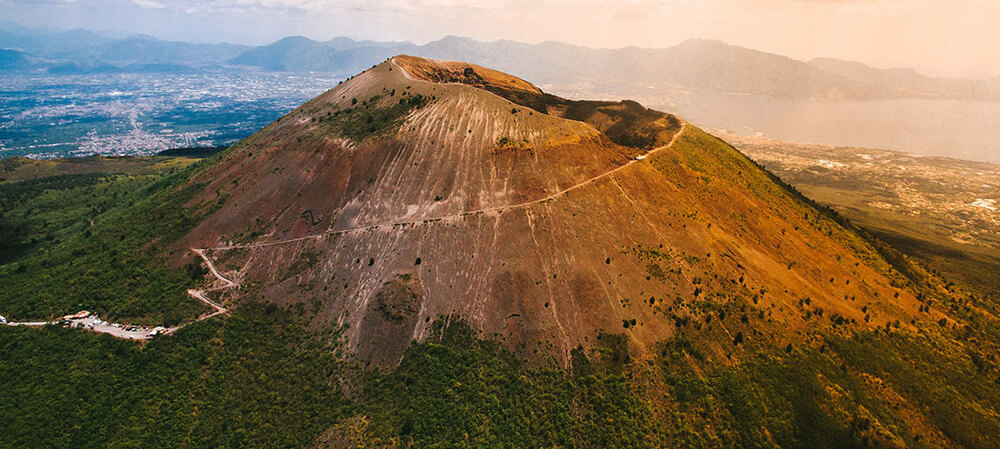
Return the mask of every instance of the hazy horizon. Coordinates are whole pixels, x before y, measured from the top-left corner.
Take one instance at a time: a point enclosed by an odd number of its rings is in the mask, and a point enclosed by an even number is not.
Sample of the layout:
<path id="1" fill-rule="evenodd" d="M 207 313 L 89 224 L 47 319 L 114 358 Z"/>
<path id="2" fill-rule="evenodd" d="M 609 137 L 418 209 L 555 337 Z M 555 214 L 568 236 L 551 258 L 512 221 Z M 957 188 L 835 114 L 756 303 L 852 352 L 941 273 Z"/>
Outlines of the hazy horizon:
<path id="1" fill-rule="evenodd" d="M 449 35 L 466 36 L 480 41 L 511 40 L 528 43 L 552 41 L 597 48 L 643 47 L 656 48 L 673 46 L 688 39 L 712 39 L 803 60 L 826 57 L 858 61 L 879 68 L 907 67 L 935 77 L 991 78 L 1000 75 L 1000 53 L 989 51 L 990 43 L 1000 41 L 1000 28 L 992 23 L 1000 14 L 1000 3 L 983 0 L 958 0 L 947 2 L 931 0 L 707 0 L 703 1 L 515 0 L 457 2 L 453 0 L 213 0 L 209 1 L 105 0 L 0 0 L 6 20 L 31 27 L 77 28 L 147 34 L 163 39 L 202 42 L 226 42 L 254 45 L 266 44 L 286 36 L 301 35 L 321 41 L 340 35 L 356 39 L 399 40 L 423 43 Z"/>

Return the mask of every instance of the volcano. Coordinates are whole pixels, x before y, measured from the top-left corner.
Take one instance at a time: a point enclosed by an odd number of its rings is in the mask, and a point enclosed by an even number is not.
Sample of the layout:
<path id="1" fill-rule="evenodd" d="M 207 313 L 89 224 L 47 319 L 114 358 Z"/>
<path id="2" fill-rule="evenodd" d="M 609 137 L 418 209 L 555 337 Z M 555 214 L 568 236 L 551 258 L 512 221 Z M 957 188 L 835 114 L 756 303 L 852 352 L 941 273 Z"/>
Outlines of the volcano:
<path id="1" fill-rule="evenodd" d="M 783 345 L 806 338 L 816 326 L 906 327 L 922 304 L 902 286 L 905 280 L 856 229 L 809 201 L 723 141 L 674 116 L 644 108 L 636 102 L 580 101 L 558 98 L 515 76 L 466 63 L 397 56 L 341 83 L 226 151 L 216 162 L 189 181 L 203 189 L 189 204 L 222 204 L 175 244 L 180 258 L 196 258 L 195 248 L 240 287 L 212 293 L 228 303 L 260 298 L 296 311 L 313 326 L 343 326 L 349 349 L 363 359 L 385 365 L 397 364 L 410 341 L 427 339 L 433 327 L 461 320 L 528 358 L 549 358 L 567 363 L 574 349 L 592 347 L 604 334 L 625 334 L 630 353 L 643 354 L 688 328 L 711 331 L 720 357 L 746 344 Z"/>

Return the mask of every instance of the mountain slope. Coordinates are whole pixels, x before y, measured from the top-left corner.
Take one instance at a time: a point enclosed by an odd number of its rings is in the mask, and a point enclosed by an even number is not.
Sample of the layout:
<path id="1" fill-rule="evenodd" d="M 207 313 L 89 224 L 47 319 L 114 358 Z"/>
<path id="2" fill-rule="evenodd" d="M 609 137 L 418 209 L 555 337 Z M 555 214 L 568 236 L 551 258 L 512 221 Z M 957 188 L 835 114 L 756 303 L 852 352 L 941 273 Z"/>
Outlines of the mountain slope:
<path id="1" fill-rule="evenodd" d="M 197 204 L 224 194 L 226 202 L 179 243 L 184 247 L 207 248 L 220 267 L 256 287 L 252 293 L 290 307 L 313 308 L 315 323 L 346 324 L 351 349 L 368 359 L 393 364 L 412 338 L 425 338 L 433 321 L 459 316 L 487 334 L 498 333 L 512 348 L 568 360 L 572 348 L 588 345 L 601 332 L 626 332 L 634 350 L 640 353 L 688 325 L 709 326 L 716 309 L 739 311 L 772 330 L 761 343 L 779 345 L 799 338 L 796 332 L 845 320 L 869 327 L 912 320 L 921 304 L 911 293 L 893 286 L 904 282 L 864 240 L 797 197 L 728 145 L 678 119 L 629 103 L 575 102 L 548 96 L 522 80 L 469 64 L 396 57 L 321 95 L 230 150 L 224 158 L 192 182 L 206 184 Z M 719 339 L 729 346 L 738 331 L 721 328 Z"/>

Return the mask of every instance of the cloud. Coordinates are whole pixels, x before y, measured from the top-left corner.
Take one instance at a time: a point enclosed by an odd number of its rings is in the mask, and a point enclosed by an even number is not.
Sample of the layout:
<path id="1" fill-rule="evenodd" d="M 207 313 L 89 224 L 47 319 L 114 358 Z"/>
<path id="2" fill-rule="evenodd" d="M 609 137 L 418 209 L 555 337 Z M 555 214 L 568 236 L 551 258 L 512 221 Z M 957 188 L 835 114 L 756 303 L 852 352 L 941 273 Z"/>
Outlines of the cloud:
<path id="1" fill-rule="evenodd" d="M 32 5 L 69 5 L 91 3 L 86 1 L 76 0 L 6 0 L 4 1 L 0 1 L 0 3 L 10 3 Z"/>
<path id="2" fill-rule="evenodd" d="M 165 5 L 156 1 L 150 0 L 129 0 L 134 4 L 142 8 L 161 9 L 165 8 Z"/>

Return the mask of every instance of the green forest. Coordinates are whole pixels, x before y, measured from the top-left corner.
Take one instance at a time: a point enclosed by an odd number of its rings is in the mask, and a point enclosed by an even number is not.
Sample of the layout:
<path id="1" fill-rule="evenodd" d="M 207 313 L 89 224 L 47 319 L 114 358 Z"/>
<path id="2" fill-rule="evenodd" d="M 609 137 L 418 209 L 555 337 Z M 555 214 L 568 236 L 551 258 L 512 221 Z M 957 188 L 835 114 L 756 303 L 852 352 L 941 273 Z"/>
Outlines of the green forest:
<path id="1" fill-rule="evenodd" d="M 172 325 L 195 316 L 208 309 L 185 294 L 186 288 L 203 277 L 204 270 L 198 263 L 177 271 L 160 262 L 169 256 L 168 244 L 181 236 L 205 214 L 211 211 L 215 204 L 185 205 L 199 188 L 195 185 L 182 185 L 191 174 L 208 164 L 204 161 L 183 168 L 163 163 L 163 169 L 146 173 L 92 173 L 68 174 L 0 183 L 0 245 L 3 251 L 0 260 L 0 303 L 6 318 L 24 320 L 47 319 L 82 310 L 97 312 L 104 317 L 140 322 Z"/>
<path id="2" fill-rule="evenodd" d="M 600 349 L 591 353 L 576 352 L 570 368 L 527 365 L 494 341 L 480 338 L 464 323 L 437 329 L 432 339 L 410 345 L 401 364 L 392 370 L 366 369 L 343 355 L 338 332 L 306 330 L 289 313 L 269 304 L 247 303 L 226 319 L 202 321 L 143 345 L 59 327 L 0 329 L 0 385 L 5 397 L 0 406 L 3 447 L 701 447 L 940 447 L 943 438 L 966 447 L 989 448 L 998 446 L 996 406 L 1000 401 L 996 380 L 985 381 L 969 357 L 947 352 L 949 342 L 888 332 L 829 339 L 825 346 L 757 354 L 744 364 L 698 373 L 685 358 L 698 355 L 697 344 L 687 341 L 668 343 L 651 360 L 629 361 L 620 335 L 602 334 Z M 906 395 L 897 402 L 888 401 L 866 379 L 877 376 Z M 906 421 L 905 407 L 925 408 L 934 421 L 916 430 Z"/>

